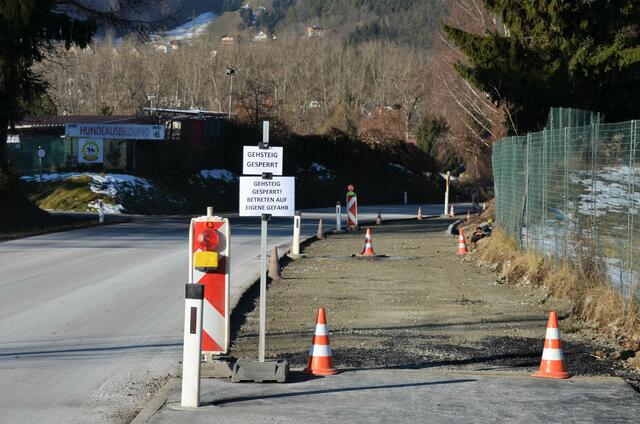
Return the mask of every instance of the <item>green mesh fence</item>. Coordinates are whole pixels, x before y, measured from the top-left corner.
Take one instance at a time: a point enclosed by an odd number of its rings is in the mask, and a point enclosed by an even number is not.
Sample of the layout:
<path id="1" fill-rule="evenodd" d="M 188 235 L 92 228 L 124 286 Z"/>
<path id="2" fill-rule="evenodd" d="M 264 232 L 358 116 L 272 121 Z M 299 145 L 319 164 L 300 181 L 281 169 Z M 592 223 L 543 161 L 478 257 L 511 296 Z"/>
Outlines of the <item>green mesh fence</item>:
<path id="1" fill-rule="evenodd" d="M 595 257 L 611 282 L 627 296 L 631 294 L 640 270 L 640 259 L 634 260 L 640 246 L 634 235 L 640 235 L 640 219 L 636 218 L 640 204 L 640 168 L 638 146 L 640 131 L 637 121 L 609 124 L 603 123 L 600 114 L 570 109 L 552 109 L 546 130 L 521 136 L 504 138 L 495 143 L 492 156 L 494 173 L 496 200 L 496 223 L 515 238 L 520 248 L 534 249 L 557 258 L 575 260 L 588 255 Z"/>
<path id="2" fill-rule="evenodd" d="M 22 135 L 19 143 L 8 143 L 8 151 L 13 165 L 18 173 L 22 175 L 27 174 L 35 174 L 39 172 L 40 168 L 37 152 L 40 145 L 45 150 L 46 154 L 42 161 L 42 168 L 43 172 L 55 172 L 67 168 L 77 162 L 76 158 L 77 154 L 77 141 L 75 148 L 76 153 L 74 156 L 74 147 L 71 142 L 61 139 L 60 136 L 28 136 Z"/>

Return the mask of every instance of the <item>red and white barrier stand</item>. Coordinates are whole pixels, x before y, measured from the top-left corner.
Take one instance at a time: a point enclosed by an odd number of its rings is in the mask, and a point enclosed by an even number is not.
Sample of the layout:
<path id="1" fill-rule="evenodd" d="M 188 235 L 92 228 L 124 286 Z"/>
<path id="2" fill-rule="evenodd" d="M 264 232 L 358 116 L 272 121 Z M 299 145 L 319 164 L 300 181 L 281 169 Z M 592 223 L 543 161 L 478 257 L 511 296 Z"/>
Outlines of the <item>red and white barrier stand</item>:
<path id="1" fill-rule="evenodd" d="M 202 344 L 202 355 L 205 361 L 212 361 L 215 356 L 226 354 L 229 346 L 230 324 L 229 308 L 230 294 L 230 283 L 229 279 L 230 271 L 230 227 L 228 218 L 213 216 L 213 208 L 208 207 L 206 216 L 192 219 L 189 232 L 189 283 L 204 285 Z"/>
<path id="2" fill-rule="evenodd" d="M 181 406 L 186 407 L 198 407 L 200 403 L 201 349 L 202 343 L 202 316 L 204 293 L 204 286 L 199 284 L 187 284 L 185 298 L 184 338 L 183 347 L 182 378 Z"/>
<path id="3" fill-rule="evenodd" d="M 348 191 L 346 195 L 346 200 L 348 220 L 348 227 L 351 231 L 357 229 L 358 225 L 358 217 L 357 196 L 354 190 L 354 186 L 350 184 L 348 187 Z"/>

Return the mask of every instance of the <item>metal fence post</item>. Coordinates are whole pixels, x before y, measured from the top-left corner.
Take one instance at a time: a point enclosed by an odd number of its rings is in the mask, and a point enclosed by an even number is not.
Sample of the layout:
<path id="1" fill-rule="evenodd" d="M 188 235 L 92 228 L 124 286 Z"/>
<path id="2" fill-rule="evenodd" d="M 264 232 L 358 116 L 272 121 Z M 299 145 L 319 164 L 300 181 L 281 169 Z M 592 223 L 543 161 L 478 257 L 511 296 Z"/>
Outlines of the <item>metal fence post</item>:
<path id="1" fill-rule="evenodd" d="M 542 240 L 547 240 L 547 234 L 546 229 L 547 221 L 546 217 L 547 213 L 546 208 L 546 183 L 547 179 L 546 170 L 546 157 L 548 137 L 546 128 L 543 131 L 542 160 L 542 186 L 541 190 L 542 194 L 542 206 L 541 210 L 542 214 Z"/>
<path id="2" fill-rule="evenodd" d="M 569 127 L 565 127 L 564 132 L 564 141 L 563 145 L 564 153 L 564 169 L 563 180 L 564 195 L 563 204 L 564 248 L 564 258 L 566 259 L 568 255 L 568 242 L 569 238 L 568 233 L 569 229 L 568 228 L 568 177 L 569 174 L 568 171 L 569 162 L 568 151 Z"/>
<path id="3" fill-rule="evenodd" d="M 631 300 L 631 292 L 633 285 L 633 263 L 634 229 L 634 212 L 635 172 L 635 168 L 634 164 L 635 160 L 635 155 L 637 132 L 637 121 L 631 121 L 630 125 L 631 135 L 630 133 L 629 164 L 629 197 L 628 220 L 628 235 L 627 258 L 627 265 L 629 278 L 627 298 Z"/>
<path id="4" fill-rule="evenodd" d="M 532 134 L 528 132 L 526 140 L 525 158 L 526 162 L 525 189 L 525 218 L 526 238 L 525 236 L 526 249 L 529 250 L 530 248 L 530 181 L 530 155 Z"/>

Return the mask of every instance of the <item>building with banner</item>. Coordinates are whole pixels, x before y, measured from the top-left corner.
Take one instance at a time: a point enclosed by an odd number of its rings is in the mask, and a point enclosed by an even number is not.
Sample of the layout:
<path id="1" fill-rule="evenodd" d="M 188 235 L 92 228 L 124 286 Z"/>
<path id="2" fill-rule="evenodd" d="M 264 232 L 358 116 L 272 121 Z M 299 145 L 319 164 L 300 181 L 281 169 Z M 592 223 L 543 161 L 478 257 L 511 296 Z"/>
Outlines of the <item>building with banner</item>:
<path id="1" fill-rule="evenodd" d="M 9 153 L 16 170 L 21 176 L 38 172 L 39 164 L 37 153 L 41 147 L 46 153 L 42 164 L 44 172 L 76 171 L 115 172 L 150 174 L 175 170 L 186 172 L 200 169 L 209 165 L 223 150 L 223 130 L 226 114 L 202 113 L 175 110 L 168 112 L 153 110 L 146 116 L 90 116 L 86 115 L 39 117 L 27 117 L 12 130 L 7 140 Z"/>

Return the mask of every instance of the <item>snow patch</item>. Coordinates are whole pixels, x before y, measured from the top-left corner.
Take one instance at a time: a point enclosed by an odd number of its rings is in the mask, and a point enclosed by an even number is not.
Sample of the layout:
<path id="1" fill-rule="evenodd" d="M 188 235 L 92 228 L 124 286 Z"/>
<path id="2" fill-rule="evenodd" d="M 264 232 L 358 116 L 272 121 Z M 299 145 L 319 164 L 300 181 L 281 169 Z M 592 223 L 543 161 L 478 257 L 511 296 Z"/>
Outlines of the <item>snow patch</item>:
<path id="1" fill-rule="evenodd" d="M 165 38 L 177 40 L 188 39 L 192 38 L 195 35 L 199 35 L 205 32 L 207 27 L 210 23 L 214 22 L 217 16 L 214 12 L 206 12 L 183 24 L 171 30 L 150 35 L 152 39 Z"/>
<path id="2" fill-rule="evenodd" d="M 211 179 L 222 180 L 228 182 L 234 182 L 238 180 L 237 175 L 225 169 L 213 169 L 209 170 L 200 170 L 199 175 L 203 178 L 207 179 Z"/>
<path id="3" fill-rule="evenodd" d="M 389 163 L 388 165 L 391 167 L 406 173 L 413 174 L 413 172 L 409 170 L 405 167 L 404 166 L 397 163 Z"/>
<path id="4" fill-rule="evenodd" d="M 314 162 L 310 164 L 309 169 L 320 174 L 319 178 L 321 181 L 325 181 L 334 180 L 335 176 L 328 168 L 321 164 Z"/>
<path id="5" fill-rule="evenodd" d="M 115 203 L 104 202 L 105 213 L 120 213 L 124 210 L 123 206 L 115 201 L 123 193 L 134 195 L 142 190 L 149 192 L 155 188 L 150 181 L 144 178 L 125 174 L 109 174 L 87 173 L 51 173 L 42 175 L 42 180 L 46 182 L 70 180 L 85 177 L 90 177 L 89 188 L 92 192 L 114 199 Z M 28 182 L 40 182 L 39 175 L 20 176 L 21 180 Z M 86 206 L 91 210 L 98 211 L 98 201 L 91 202 Z"/>

